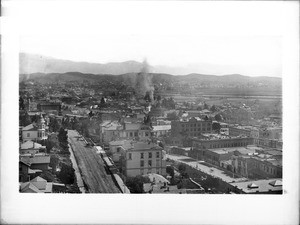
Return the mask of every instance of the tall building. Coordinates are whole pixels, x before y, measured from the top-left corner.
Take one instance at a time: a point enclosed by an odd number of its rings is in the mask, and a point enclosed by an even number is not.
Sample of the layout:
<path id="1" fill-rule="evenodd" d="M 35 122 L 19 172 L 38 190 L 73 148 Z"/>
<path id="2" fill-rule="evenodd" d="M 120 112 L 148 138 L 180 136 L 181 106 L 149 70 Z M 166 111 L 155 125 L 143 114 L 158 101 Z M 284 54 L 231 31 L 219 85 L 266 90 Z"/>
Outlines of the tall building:
<path id="1" fill-rule="evenodd" d="M 123 173 L 127 176 L 131 177 L 139 175 L 144 175 L 150 173 L 154 173 L 162 175 L 166 175 L 166 169 L 165 152 L 163 148 L 152 142 L 138 142 L 126 140 L 121 141 L 114 141 L 110 143 L 110 150 L 112 154 L 113 159 L 120 168 Z"/>

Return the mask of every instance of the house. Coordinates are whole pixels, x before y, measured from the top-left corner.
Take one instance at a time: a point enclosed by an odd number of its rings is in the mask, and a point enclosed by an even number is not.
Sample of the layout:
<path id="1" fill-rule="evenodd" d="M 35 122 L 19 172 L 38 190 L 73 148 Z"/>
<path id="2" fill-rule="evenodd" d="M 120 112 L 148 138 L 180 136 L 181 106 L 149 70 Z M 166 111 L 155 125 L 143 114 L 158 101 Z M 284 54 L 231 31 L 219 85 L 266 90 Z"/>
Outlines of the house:
<path id="1" fill-rule="evenodd" d="M 44 179 L 39 176 L 36 177 L 28 182 L 25 182 L 20 184 L 20 192 L 23 193 L 57 193 L 66 192 L 66 186 L 63 184 L 58 183 L 48 182 Z"/>
<path id="2" fill-rule="evenodd" d="M 20 192 L 23 193 L 52 193 L 53 185 L 52 183 L 49 183 L 44 179 L 38 176 L 39 177 L 37 177 L 33 179 L 28 182 L 22 183 L 20 186 Z"/>
<path id="3" fill-rule="evenodd" d="M 25 162 L 21 160 L 19 162 L 19 182 L 25 182 L 30 180 L 29 170 L 30 166 L 30 164 Z"/>
<path id="4" fill-rule="evenodd" d="M 21 144 L 19 152 L 21 155 L 24 154 L 35 154 L 40 152 L 44 152 L 46 151 L 46 147 L 41 145 L 42 144 L 39 144 L 35 142 L 28 140 L 30 141 L 27 141 Z"/>
<path id="5" fill-rule="evenodd" d="M 45 171 L 51 169 L 49 168 L 50 160 L 50 155 L 43 153 L 39 153 L 35 154 L 24 154 L 20 155 L 20 160 L 28 164 L 30 164 L 30 169 L 36 170 L 34 169 Z"/>
<path id="6" fill-rule="evenodd" d="M 45 121 L 42 115 L 41 113 L 37 123 L 33 123 L 27 126 L 22 128 L 22 140 L 24 141 L 31 140 L 31 141 L 46 140 L 47 138 Z"/>

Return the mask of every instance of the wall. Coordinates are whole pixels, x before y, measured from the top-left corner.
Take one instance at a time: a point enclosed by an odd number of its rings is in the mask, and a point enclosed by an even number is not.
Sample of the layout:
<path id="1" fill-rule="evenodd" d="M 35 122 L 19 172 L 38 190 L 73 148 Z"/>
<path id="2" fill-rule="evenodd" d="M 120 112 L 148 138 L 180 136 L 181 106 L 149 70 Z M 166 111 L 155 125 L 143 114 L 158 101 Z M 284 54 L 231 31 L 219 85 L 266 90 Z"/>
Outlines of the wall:
<path id="1" fill-rule="evenodd" d="M 129 176 L 133 176 L 145 174 L 150 173 L 157 173 L 162 175 L 166 175 L 166 164 L 164 160 L 163 161 L 162 151 L 156 150 L 143 150 L 139 151 L 128 151 L 126 154 L 126 175 Z M 149 158 L 149 153 L 152 153 L 152 158 Z M 141 161 L 143 161 L 145 166 L 141 166 Z M 159 157 L 157 158 L 156 152 L 159 152 Z M 150 166 L 148 163 L 150 159 L 152 163 Z M 144 156 L 142 160 L 141 155 L 141 154 L 142 152 Z M 129 154 L 131 154 L 131 159 L 129 159 Z"/>

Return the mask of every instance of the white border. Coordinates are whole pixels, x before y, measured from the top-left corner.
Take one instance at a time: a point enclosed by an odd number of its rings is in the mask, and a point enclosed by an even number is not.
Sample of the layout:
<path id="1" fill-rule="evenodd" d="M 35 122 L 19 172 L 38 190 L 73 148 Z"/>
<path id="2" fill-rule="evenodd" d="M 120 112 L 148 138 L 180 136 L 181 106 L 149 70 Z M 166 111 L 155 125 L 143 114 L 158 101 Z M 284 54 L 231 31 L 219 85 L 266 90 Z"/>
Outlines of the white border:
<path id="1" fill-rule="evenodd" d="M 182 1 L 172 2 L 168 1 L 158 2 L 153 1 L 141 2 L 115 2 L 93 1 L 87 2 L 53 1 L 37 2 L 5 1 L 3 5 L 1 23 L 2 47 L 1 116 L 1 218 L 3 223 L 44 223 L 88 223 L 155 224 L 264 224 L 297 224 L 298 219 L 299 189 L 299 24 L 299 2 L 293 2 L 186 2 Z M 75 34 L 100 35 L 105 33 L 116 34 L 146 34 L 150 33 L 179 35 L 183 33 L 188 34 L 195 32 L 195 23 L 201 28 L 198 35 L 269 35 L 282 36 L 284 41 L 283 58 L 283 117 L 284 157 L 283 164 L 284 190 L 285 194 L 280 196 L 248 195 L 117 195 L 53 195 L 19 194 L 17 181 L 18 177 L 17 165 L 18 153 L 18 47 L 20 35 Z M 278 16 L 278 21 L 270 21 L 273 8 L 282 12 Z M 203 7 L 207 12 L 203 21 L 195 21 L 199 12 L 204 12 Z M 252 17 L 242 17 L 245 11 L 252 12 Z M 266 16 L 264 20 L 257 20 L 257 14 Z M 185 17 L 190 18 L 190 23 L 183 23 Z M 259 23 L 263 25 L 259 30 L 254 27 Z M 232 22 L 236 26 L 227 26 Z M 55 26 L 59 24 L 64 26 Z"/>

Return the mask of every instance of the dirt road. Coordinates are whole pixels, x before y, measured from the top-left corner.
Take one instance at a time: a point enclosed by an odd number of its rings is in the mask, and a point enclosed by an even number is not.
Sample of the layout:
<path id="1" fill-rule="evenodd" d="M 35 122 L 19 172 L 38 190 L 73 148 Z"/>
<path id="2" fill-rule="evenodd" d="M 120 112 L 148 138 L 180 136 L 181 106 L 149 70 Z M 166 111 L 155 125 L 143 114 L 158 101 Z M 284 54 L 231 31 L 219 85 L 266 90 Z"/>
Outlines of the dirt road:
<path id="1" fill-rule="evenodd" d="M 80 169 L 81 175 L 88 188 L 89 193 L 120 193 L 120 190 L 116 186 L 113 180 L 112 181 L 112 176 L 107 174 L 105 169 L 104 164 L 100 156 L 96 152 L 96 150 L 92 147 L 85 147 L 86 144 L 84 140 L 78 138 L 79 134 L 73 130 L 69 130 L 68 133 L 69 142 L 72 147 L 78 166 Z"/>

